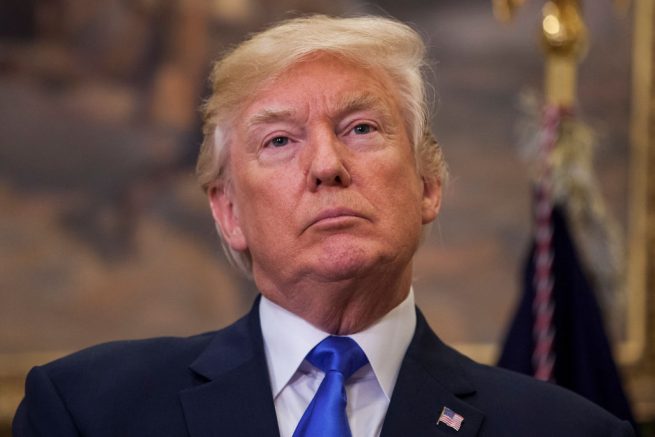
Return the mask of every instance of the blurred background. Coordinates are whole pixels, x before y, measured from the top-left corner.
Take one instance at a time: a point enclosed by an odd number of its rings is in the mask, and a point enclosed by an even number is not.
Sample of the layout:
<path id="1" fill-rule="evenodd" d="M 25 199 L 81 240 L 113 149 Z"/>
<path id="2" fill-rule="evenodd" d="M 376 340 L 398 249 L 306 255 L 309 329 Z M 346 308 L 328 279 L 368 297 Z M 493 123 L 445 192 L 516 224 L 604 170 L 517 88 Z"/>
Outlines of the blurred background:
<path id="1" fill-rule="evenodd" d="M 543 0 L 527 0 L 508 24 L 496 19 L 491 0 L 409 0 L 403 1 L 311 0 L 1 0 L 0 5 L 0 418 L 6 427 L 22 394 L 22 379 L 29 367 L 95 343 L 116 339 L 189 334 L 216 329 L 234 321 L 250 307 L 257 290 L 229 267 L 220 249 L 206 201 L 194 178 L 193 165 L 202 138 L 198 107 L 209 91 L 207 79 L 212 61 L 235 42 L 277 20 L 306 13 L 391 15 L 409 23 L 421 33 L 429 45 L 435 100 L 434 127 L 453 174 L 438 223 L 416 258 L 416 299 L 438 335 L 482 361 L 494 362 L 521 293 L 521 272 L 532 232 L 530 169 L 524 158 L 530 133 L 538 128 L 543 92 L 543 51 L 539 45 Z M 635 157 L 630 128 L 635 125 L 634 90 L 635 4 L 605 0 L 586 1 L 583 16 L 588 29 L 588 47 L 579 71 L 577 115 L 595 132 L 594 169 L 623 263 L 613 305 L 605 305 L 606 322 L 637 417 L 647 434 L 655 417 L 652 294 L 646 292 L 654 271 L 650 260 L 644 269 L 630 270 L 631 251 L 652 250 L 651 228 L 634 237 L 632 211 L 647 205 L 635 197 Z M 622 358 L 619 344 L 632 342 L 634 334 L 642 340 L 635 351 Z"/>

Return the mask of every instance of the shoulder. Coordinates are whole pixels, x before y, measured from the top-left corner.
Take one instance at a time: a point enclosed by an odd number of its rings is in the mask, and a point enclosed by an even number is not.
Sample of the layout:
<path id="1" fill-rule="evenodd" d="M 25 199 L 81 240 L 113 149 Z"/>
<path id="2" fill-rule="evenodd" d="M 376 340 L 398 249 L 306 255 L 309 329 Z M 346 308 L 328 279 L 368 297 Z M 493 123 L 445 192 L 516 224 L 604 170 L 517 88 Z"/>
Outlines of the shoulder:
<path id="1" fill-rule="evenodd" d="M 540 381 L 525 375 L 499 368 L 480 364 L 468 359 L 468 372 L 477 390 L 469 401 L 485 412 L 485 426 L 494 429 L 515 429 L 518 435 L 526 432 L 534 433 L 541 427 L 542 435 L 633 436 L 632 427 L 628 422 L 620 420 L 602 408 L 575 393 L 554 384 Z"/>
<path id="2" fill-rule="evenodd" d="M 528 376 L 496 367 L 478 363 L 443 343 L 430 328 L 421 313 L 417 310 L 417 328 L 408 352 L 409 356 L 421 364 L 435 381 L 448 392 L 455 394 L 460 400 L 476 410 L 484 417 L 480 430 L 480 436 L 554 436 L 558 437 L 579 436 L 599 437 L 622 436 L 633 436 L 634 432 L 629 422 L 621 420 L 590 401 L 568 390 L 554 384 L 540 381 Z"/>
<path id="3" fill-rule="evenodd" d="M 144 374 L 158 374 L 172 368 L 180 366 L 188 366 L 193 359 L 204 349 L 216 333 L 211 332 L 189 337 L 165 337 L 137 340 L 116 341 L 93 346 L 41 366 L 40 370 L 47 374 L 53 381 L 64 382 L 82 381 L 90 377 L 96 382 L 101 376 L 111 376 L 114 381 L 118 378 L 140 377 Z"/>
<path id="4" fill-rule="evenodd" d="M 227 360 L 239 350 L 243 349 L 252 336 L 249 324 L 258 323 L 250 314 L 232 324 L 217 331 L 213 331 L 187 337 L 161 337 L 145 339 L 116 341 L 97 345 L 84 349 L 34 369 L 48 376 L 54 383 L 73 387 L 78 385 L 87 387 L 100 385 L 105 378 L 109 378 L 115 387 L 135 380 L 140 381 L 141 386 L 151 380 L 157 378 L 157 386 L 164 386 L 168 384 L 186 384 L 196 376 L 189 368 L 196 359 L 210 350 L 215 354 L 212 358 L 219 362 Z M 85 386 L 85 381 L 92 384 Z"/>
<path id="5" fill-rule="evenodd" d="M 28 374 L 25 385 L 25 396 L 16 413 L 13 423 L 14 436 L 48 435 L 115 435 L 146 435 L 140 426 L 158 426 L 162 429 L 177 429 L 185 425 L 179 406 L 178 393 L 184 388 L 198 384 L 198 377 L 189 369 L 189 365 L 214 337 L 215 332 L 184 338 L 158 338 L 143 340 L 118 341 L 94 346 L 32 369 Z"/>
<path id="6" fill-rule="evenodd" d="M 97 345 L 80 351 L 41 366 L 34 367 L 28 375 L 26 383 L 26 401 L 33 397 L 43 397 L 45 392 L 55 392 L 68 409 L 82 411 L 90 405 L 100 405 L 109 400 L 120 400 L 125 406 L 136 405 L 150 397 L 173 398 L 179 390 L 192 384 L 197 377 L 188 368 L 192 361 L 207 345 L 216 333 L 207 333 L 195 336 L 183 338 L 167 337 L 139 340 L 119 341 Z"/>
<path id="7" fill-rule="evenodd" d="M 181 394 L 207 382 L 207 377 L 199 363 L 210 369 L 232 366 L 238 358 L 250 353 L 253 333 L 259 322 L 252 314 L 221 330 L 188 337 L 168 337 L 110 342 L 88 348 L 32 369 L 28 374 L 25 385 L 25 395 L 14 417 L 13 430 L 15 436 L 52 435 L 95 435 L 99 436 L 130 435 L 164 435 L 179 434 L 186 426 L 180 398 Z"/>

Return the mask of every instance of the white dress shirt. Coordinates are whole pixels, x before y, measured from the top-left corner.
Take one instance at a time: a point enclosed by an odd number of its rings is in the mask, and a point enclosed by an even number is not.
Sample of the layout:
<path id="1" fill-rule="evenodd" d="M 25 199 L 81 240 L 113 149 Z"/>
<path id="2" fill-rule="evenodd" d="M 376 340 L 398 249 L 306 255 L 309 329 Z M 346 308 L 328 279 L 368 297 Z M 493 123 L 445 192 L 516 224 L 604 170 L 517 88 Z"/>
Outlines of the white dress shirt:
<path id="1" fill-rule="evenodd" d="M 348 336 L 358 343 L 370 362 L 356 372 L 346 383 L 348 421 L 353 437 L 370 437 L 379 436 L 404 355 L 415 330 L 416 322 L 413 290 L 409 290 L 407 298 L 382 318 L 365 330 Z M 323 372 L 304 359 L 312 348 L 330 334 L 322 331 L 298 316 L 262 297 L 259 308 L 265 351 L 279 428 L 281 437 L 291 437 L 305 410 L 314 396 L 324 376 Z"/>

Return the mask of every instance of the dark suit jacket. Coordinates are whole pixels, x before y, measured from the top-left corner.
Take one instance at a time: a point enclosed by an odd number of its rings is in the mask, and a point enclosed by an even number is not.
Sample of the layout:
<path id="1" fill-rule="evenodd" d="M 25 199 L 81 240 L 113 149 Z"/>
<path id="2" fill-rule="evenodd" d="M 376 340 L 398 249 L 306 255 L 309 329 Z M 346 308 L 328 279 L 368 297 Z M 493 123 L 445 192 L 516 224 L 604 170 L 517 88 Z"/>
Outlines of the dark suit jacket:
<path id="1" fill-rule="evenodd" d="M 222 330 L 188 338 L 165 338 L 111 343 L 94 347 L 31 370 L 27 379 L 25 397 L 14 418 L 13 429 L 15 437 L 49 436 L 111 436 L 115 437 L 176 436 L 204 437 L 213 436 L 279 436 L 264 352 L 257 303 L 252 310 L 245 318 Z M 382 436 L 506 436 L 510 437 L 533 436 L 632 436 L 631 426 L 576 395 L 550 384 L 542 383 L 521 375 L 475 363 L 442 343 L 431 330 L 418 310 L 417 328 L 402 365 L 382 430 Z M 465 418 L 458 432 L 436 422 L 444 405 Z"/>

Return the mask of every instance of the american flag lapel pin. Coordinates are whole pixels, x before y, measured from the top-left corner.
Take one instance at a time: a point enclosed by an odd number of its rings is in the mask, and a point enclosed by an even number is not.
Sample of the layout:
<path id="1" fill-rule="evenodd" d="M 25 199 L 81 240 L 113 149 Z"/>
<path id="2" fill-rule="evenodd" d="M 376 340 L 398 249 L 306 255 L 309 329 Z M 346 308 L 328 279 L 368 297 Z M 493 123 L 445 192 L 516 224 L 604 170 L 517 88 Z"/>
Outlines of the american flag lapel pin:
<path id="1" fill-rule="evenodd" d="M 442 423 L 458 432 L 464 420 L 464 417 L 456 413 L 448 407 L 444 406 L 438 420 L 437 419 L 437 424 Z"/>

